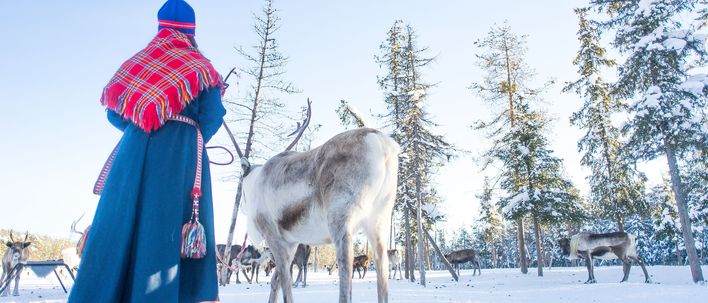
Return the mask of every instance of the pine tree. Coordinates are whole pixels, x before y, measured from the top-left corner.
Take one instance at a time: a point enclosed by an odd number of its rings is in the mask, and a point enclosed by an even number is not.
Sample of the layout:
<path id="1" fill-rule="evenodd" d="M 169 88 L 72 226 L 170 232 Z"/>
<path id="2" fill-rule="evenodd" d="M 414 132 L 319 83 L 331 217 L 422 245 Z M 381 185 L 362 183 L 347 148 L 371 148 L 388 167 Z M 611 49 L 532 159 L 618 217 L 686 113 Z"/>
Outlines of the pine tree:
<path id="1" fill-rule="evenodd" d="M 490 249 L 491 264 L 493 268 L 499 267 L 497 263 L 499 254 L 498 249 L 503 251 L 503 246 L 500 246 L 504 236 L 503 223 L 501 215 L 500 215 L 497 207 L 493 201 L 492 189 L 487 177 L 485 177 L 482 195 L 477 196 L 480 202 L 479 208 L 480 212 L 480 217 L 478 221 L 482 224 L 481 231 L 481 239 L 487 244 Z"/>
<path id="2" fill-rule="evenodd" d="M 482 52 L 476 55 L 479 65 L 486 73 L 482 82 L 472 84 L 470 88 L 486 102 L 492 105 L 497 112 L 490 121 L 479 121 L 474 125 L 474 129 L 487 131 L 489 139 L 493 140 L 493 147 L 485 155 L 486 162 L 484 168 L 497 159 L 492 151 L 504 143 L 501 138 L 509 133 L 509 129 L 516 128 L 517 112 L 522 103 L 534 101 L 543 90 L 543 89 L 529 87 L 529 83 L 535 75 L 534 71 L 525 63 L 526 45 L 526 36 L 519 36 L 513 33 L 507 22 L 503 26 L 496 26 L 492 28 L 485 38 L 476 41 L 475 45 L 480 48 Z M 518 246 L 519 256 L 526 255 L 523 215 L 515 218 L 517 224 Z M 509 189 L 513 194 L 520 191 L 523 185 L 519 183 L 512 183 Z M 527 273 L 527 267 L 526 258 L 520 257 L 520 267 L 522 273 Z"/>
<path id="3" fill-rule="evenodd" d="M 637 100 L 629 107 L 633 116 L 623 129 L 630 134 L 628 146 L 635 160 L 651 160 L 665 154 L 668 164 L 672 186 L 694 282 L 704 281 L 695 246 L 686 198 L 688 194 L 682 181 L 679 158 L 687 152 L 708 149 L 708 134 L 704 112 L 708 95 L 706 75 L 691 75 L 691 67 L 704 65 L 706 61 L 705 35 L 697 34 L 695 26 L 682 21 L 686 15 L 696 15 L 695 7 L 699 0 L 640 0 L 625 1 L 593 0 L 591 5 L 599 11 L 606 11 L 611 18 L 601 24 L 605 30 L 615 32 L 613 44 L 627 59 L 620 65 L 618 79 L 613 88 L 613 94 L 621 98 Z"/>
<path id="4" fill-rule="evenodd" d="M 238 102 L 227 102 L 237 115 L 236 123 L 249 123 L 246 128 L 241 127 L 237 129 L 248 129 L 245 135 L 245 148 L 243 152 L 243 158 L 250 159 L 254 150 L 254 144 L 268 134 L 278 136 L 276 129 L 283 129 L 276 126 L 274 122 L 268 120 L 281 114 L 282 104 L 277 97 L 268 94 L 271 93 L 282 93 L 289 94 L 298 92 L 292 84 L 281 79 L 288 59 L 280 53 L 278 43 L 274 36 L 279 28 L 279 18 L 271 0 L 266 0 L 261 16 L 254 15 L 255 21 L 254 29 L 259 39 L 258 44 L 251 48 L 256 54 L 251 54 L 242 48 L 236 50 L 246 59 L 248 66 L 239 69 L 247 76 L 249 81 L 252 81 L 246 97 Z M 231 247 L 233 239 L 242 191 L 241 177 L 238 183 L 237 192 L 228 235 L 226 242 L 226 247 Z M 226 273 L 228 269 L 224 266 L 220 274 L 220 284 L 225 286 L 228 282 Z M 227 249 L 223 258 L 229 260 L 230 250 Z M 261 158 L 265 158 L 262 154 Z"/>
<path id="5" fill-rule="evenodd" d="M 580 203 L 579 195 L 577 190 L 563 173 L 562 160 L 554 156 L 546 137 L 547 129 L 547 120 L 542 112 L 530 110 L 527 105 L 520 105 L 517 112 L 517 125 L 507 135 L 503 137 L 504 145 L 498 145 L 492 151 L 503 165 L 501 180 L 501 187 L 511 194 L 500 199 L 505 215 L 511 218 L 522 218 L 529 215 L 534 226 L 538 275 L 543 277 L 543 253 L 541 233 L 541 225 L 563 222 L 580 221 L 583 216 L 583 209 L 579 207 Z M 522 185 L 518 191 L 514 191 L 517 183 Z"/>
<path id="6" fill-rule="evenodd" d="M 397 199 L 398 206 L 404 213 L 407 249 L 407 255 L 413 255 L 409 250 L 411 246 L 410 233 L 413 229 L 410 225 L 409 209 L 416 210 L 417 224 L 416 231 L 419 262 L 419 269 L 421 276 L 421 284 L 425 286 L 424 265 L 425 250 L 423 246 L 423 201 L 426 196 L 431 197 L 430 182 L 437 169 L 452 155 L 452 147 L 439 135 L 435 135 L 431 129 L 438 126 L 429 119 L 423 105 L 430 85 L 422 81 L 420 70 L 432 62 L 432 58 L 425 57 L 426 48 L 419 48 L 416 43 L 417 38 L 412 28 L 397 20 L 389 31 L 389 37 L 381 46 L 382 55 L 376 61 L 388 70 L 386 76 L 379 78 L 379 84 L 384 92 L 389 113 L 385 115 L 401 148 L 401 155 L 399 159 L 399 189 Z M 412 268 L 413 263 L 407 263 L 407 268 Z"/>
<path id="7" fill-rule="evenodd" d="M 579 18 L 578 38 L 580 42 L 580 49 L 574 61 L 580 75 L 580 79 L 565 86 L 564 91 L 573 91 L 585 100 L 582 108 L 571 116 L 571 123 L 587 131 L 578 143 L 578 151 L 585 152 L 580 163 L 590 168 L 592 174 L 588 177 L 591 189 L 589 201 L 597 207 L 599 216 L 615 221 L 619 231 L 624 231 L 624 219 L 633 214 L 646 212 L 647 208 L 642 196 L 645 177 L 633 167 L 622 153 L 619 129 L 612 124 L 611 115 L 627 107 L 610 94 L 610 85 L 601 78 L 605 68 L 614 67 L 616 61 L 606 58 L 606 51 L 600 44 L 599 31 L 595 23 L 587 19 L 587 9 L 576 9 L 575 11 Z"/>
<path id="8" fill-rule="evenodd" d="M 664 243 L 663 248 L 668 251 L 673 251 L 676 255 L 676 265 L 681 265 L 681 261 L 680 248 L 682 243 L 681 236 L 681 229 L 675 204 L 671 190 L 669 181 L 664 178 L 664 184 L 653 187 L 649 195 L 653 205 L 655 205 L 653 217 L 653 222 L 656 229 L 655 234 L 655 239 Z"/>

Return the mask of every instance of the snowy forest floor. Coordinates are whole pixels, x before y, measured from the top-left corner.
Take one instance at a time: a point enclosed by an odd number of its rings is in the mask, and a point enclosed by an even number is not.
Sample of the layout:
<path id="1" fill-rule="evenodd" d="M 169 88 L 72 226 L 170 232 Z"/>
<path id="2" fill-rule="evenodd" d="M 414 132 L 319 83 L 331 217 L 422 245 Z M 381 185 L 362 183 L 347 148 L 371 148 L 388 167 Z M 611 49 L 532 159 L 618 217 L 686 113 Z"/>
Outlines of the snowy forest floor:
<path id="1" fill-rule="evenodd" d="M 582 284 L 587 278 L 587 270 L 583 267 L 544 269 L 545 277 L 537 277 L 535 268 L 531 268 L 528 275 L 521 274 L 518 269 L 485 269 L 481 276 L 471 276 L 471 270 L 463 270 L 460 282 L 454 282 L 447 271 L 433 271 L 427 273 L 427 287 L 401 280 L 391 280 L 389 298 L 391 302 L 529 302 L 638 302 L 646 303 L 661 302 L 706 302 L 708 295 L 708 284 L 697 285 L 691 282 L 689 266 L 651 266 L 647 268 L 654 283 L 645 285 L 641 268 L 634 265 L 628 283 L 618 283 L 622 276 L 622 266 L 596 267 L 595 273 L 598 283 L 591 285 Z M 0 302 L 66 302 L 66 297 L 53 274 L 45 278 L 38 278 L 25 271 L 22 278 L 19 297 L 0 297 Z M 325 272 L 308 272 L 309 284 L 307 288 L 297 288 L 293 290 L 295 300 L 299 302 L 336 302 L 338 297 L 337 276 L 330 276 Z M 221 302 L 267 302 L 270 288 L 269 278 L 261 277 L 261 284 L 233 284 L 220 288 Z M 370 271 L 364 279 L 355 278 L 353 286 L 353 302 L 376 302 L 376 276 L 374 271 Z M 703 266 L 704 274 L 708 274 L 708 266 Z"/>

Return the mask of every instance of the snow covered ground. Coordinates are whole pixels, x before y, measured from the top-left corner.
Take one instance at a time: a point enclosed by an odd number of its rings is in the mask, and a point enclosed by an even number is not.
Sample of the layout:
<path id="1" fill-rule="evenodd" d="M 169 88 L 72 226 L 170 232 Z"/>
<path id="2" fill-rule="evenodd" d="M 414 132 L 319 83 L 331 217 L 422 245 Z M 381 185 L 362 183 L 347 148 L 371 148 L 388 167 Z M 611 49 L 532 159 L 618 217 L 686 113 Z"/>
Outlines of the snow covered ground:
<path id="1" fill-rule="evenodd" d="M 593 285 L 582 284 L 588 276 L 584 267 L 566 268 L 556 268 L 544 271 L 546 277 L 537 277 L 535 268 L 531 269 L 528 275 L 522 275 L 515 269 L 484 270 L 482 276 L 471 276 L 471 271 L 463 271 L 460 282 L 453 282 L 446 271 L 434 271 L 428 273 L 428 285 L 424 288 L 417 284 L 399 280 L 391 280 L 389 297 L 391 302 L 471 302 L 621 302 L 625 303 L 638 302 L 647 303 L 662 302 L 708 302 L 708 285 L 695 285 L 690 280 L 689 267 L 654 266 L 648 268 L 654 284 L 645 284 L 641 270 L 638 266 L 634 266 L 628 283 L 618 283 L 622 275 L 621 266 L 596 267 L 596 277 L 599 282 Z M 21 296 L 0 298 L 0 302 L 64 302 L 67 298 L 53 275 L 43 280 L 25 272 L 21 285 Z M 310 272 L 308 288 L 294 288 L 294 299 L 299 302 L 336 302 L 338 297 L 337 282 L 335 276 L 328 276 L 326 272 Z M 222 302 L 267 302 L 270 287 L 267 282 L 256 285 L 244 284 L 234 284 L 220 288 Z M 374 272 L 369 272 L 365 280 L 354 279 L 353 294 L 355 302 L 376 302 L 376 285 Z M 708 274 L 708 266 L 703 266 L 704 274 Z"/>

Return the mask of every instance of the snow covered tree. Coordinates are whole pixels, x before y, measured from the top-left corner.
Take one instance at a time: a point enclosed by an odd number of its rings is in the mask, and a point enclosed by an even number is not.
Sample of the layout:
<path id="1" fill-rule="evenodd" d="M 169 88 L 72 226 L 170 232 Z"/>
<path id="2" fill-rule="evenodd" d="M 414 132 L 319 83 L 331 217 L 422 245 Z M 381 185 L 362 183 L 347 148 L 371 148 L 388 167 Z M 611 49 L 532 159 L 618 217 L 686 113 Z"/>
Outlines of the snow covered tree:
<path id="1" fill-rule="evenodd" d="M 412 255 L 409 250 L 411 246 L 410 235 L 411 227 L 408 209 L 416 210 L 417 226 L 414 230 L 418 236 L 417 241 L 421 279 L 421 284 L 425 285 L 424 267 L 423 226 L 423 215 L 424 197 L 433 197 L 430 187 L 432 177 L 443 163 L 452 156 L 453 149 L 442 136 L 434 134 L 433 129 L 437 125 L 429 120 L 428 114 L 424 108 L 424 104 L 430 85 L 424 82 L 420 74 L 421 69 L 431 63 L 434 59 L 425 57 L 426 48 L 419 47 L 416 43 L 417 38 L 411 26 L 404 25 L 402 21 L 396 21 L 388 33 L 388 37 L 381 47 L 382 55 L 377 58 L 377 62 L 387 70 L 386 76 L 379 78 L 379 84 L 384 92 L 384 98 L 389 111 L 385 116 L 393 129 L 394 137 L 402 148 L 399 160 L 399 187 L 397 199 L 397 208 L 403 211 L 405 224 L 407 255 Z M 412 263 L 408 263 L 407 267 L 412 267 Z"/>
<path id="2" fill-rule="evenodd" d="M 480 53 L 476 54 L 478 64 L 485 72 L 483 80 L 472 84 L 470 89 L 493 107 L 494 113 L 492 119 L 488 121 L 479 121 L 474 124 L 473 129 L 486 131 L 489 139 L 493 141 L 493 146 L 485 155 L 484 169 L 487 169 L 489 164 L 498 160 L 493 151 L 506 142 L 501 139 L 512 129 L 516 127 L 517 113 L 521 104 L 537 100 L 538 95 L 542 92 L 543 88 L 530 88 L 530 82 L 536 73 L 525 63 L 526 47 L 526 36 L 519 36 L 512 32 L 510 26 L 506 22 L 503 26 L 493 26 L 487 36 L 476 41 L 475 45 L 480 49 Z M 515 218 L 517 224 L 518 250 L 521 256 L 526 255 L 523 215 Z M 524 185 L 512 182 L 507 190 L 511 193 L 518 193 Z M 526 259 L 522 257 L 520 263 L 521 273 L 528 273 Z"/>
<path id="3" fill-rule="evenodd" d="M 705 66 L 706 59 L 705 40 L 706 36 L 697 32 L 697 26 L 683 20 L 695 20 L 704 12 L 695 9 L 698 5 L 705 6 L 705 1 L 693 0 L 631 0 L 625 1 L 591 0 L 592 7 L 611 16 L 607 21 L 601 22 L 603 29 L 616 33 L 612 44 L 627 58 L 618 68 L 618 80 L 613 86 L 613 94 L 621 98 L 635 100 L 629 109 L 633 116 L 623 129 L 630 134 L 628 146 L 635 160 L 651 160 L 665 154 L 668 163 L 673 192 L 682 226 L 682 232 L 694 282 L 704 281 L 696 250 L 691 225 L 686 189 L 681 179 L 682 174 L 679 160 L 685 153 L 708 148 L 708 130 L 704 113 L 708 98 L 708 77 L 704 74 L 697 74 L 693 68 Z"/>
<path id="4" fill-rule="evenodd" d="M 583 217 L 583 209 L 579 206 L 581 202 L 578 192 L 563 172 L 562 160 L 554 156 L 546 137 L 547 129 L 547 120 L 542 112 L 530 110 L 527 105 L 520 105 L 517 112 L 517 125 L 503 139 L 504 144 L 497 145 L 493 152 L 503 165 L 501 180 L 501 187 L 510 194 L 500 200 L 505 215 L 511 218 L 522 218 L 528 215 L 532 220 L 534 227 L 537 260 L 544 260 L 543 255 L 541 232 L 541 225 L 563 222 L 580 221 Z M 538 261 L 538 275 L 543 277 L 543 264 Z M 514 191 L 516 184 L 522 184 L 518 191 Z"/>
<path id="5" fill-rule="evenodd" d="M 623 153 L 620 138 L 620 130 L 612 124 L 611 115 L 621 111 L 627 107 L 610 94 L 610 84 L 604 81 L 601 76 L 605 69 L 614 66 L 616 61 L 606 58 L 606 49 L 600 45 L 600 34 L 595 23 L 587 19 L 587 9 L 576 9 L 575 11 L 579 18 L 578 40 L 580 41 L 580 49 L 574 61 L 581 78 L 565 86 L 564 91 L 573 91 L 585 100 L 581 109 L 573 114 L 570 122 L 586 131 L 578 144 L 579 151 L 584 153 L 580 163 L 590 168 L 591 173 L 588 177 L 590 185 L 590 202 L 594 204 L 600 216 L 615 221 L 619 231 L 624 231 L 624 222 L 626 217 L 634 214 L 646 212 L 647 208 L 643 195 L 645 176 L 634 167 Z"/>
<path id="6" fill-rule="evenodd" d="M 502 240 L 504 236 L 503 221 L 498 208 L 492 199 L 493 199 L 492 189 L 487 177 L 485 177 L 483 190 L 482 194 L 477 197 L 480 202 L 479 208 L 480 212 L 480 217 L 478 221 L 482 226 L 480 230 L 482 242 L 485 242 L 490 251 L 491 266 L 497 268 L 499 250 L 503 251 Z"/>
<path id="7" fill-rule="evenodd" d="M 675 204 L 669 181 L 664 178 L 664 184 L 652 188 L 649 197 L 654 208 L 653 221 L 655 228 L 655 239 L 663 243 L 661 248 L 667 251 L 673 251 L 676 256 L 677 265 L 681 265 L 681 251 L 680 247 L 682 246 L 681 229 Z"/>

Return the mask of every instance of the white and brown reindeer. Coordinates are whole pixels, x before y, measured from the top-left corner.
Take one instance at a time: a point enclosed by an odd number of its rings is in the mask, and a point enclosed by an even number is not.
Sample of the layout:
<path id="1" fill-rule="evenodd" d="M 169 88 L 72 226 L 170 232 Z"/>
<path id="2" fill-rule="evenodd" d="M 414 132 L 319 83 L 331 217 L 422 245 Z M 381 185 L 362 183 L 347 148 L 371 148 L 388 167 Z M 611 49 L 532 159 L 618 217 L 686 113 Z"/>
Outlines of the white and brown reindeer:
<path id="1" fill-rule="evenodd" d="M 13 296 L 19 296 L 19 288 L 20 272 L 14 270 L 18 264 L 23 264 L 28 260 L 30 251 L 29 252 L 29 247 L 32 243 L 27 240 L 29 236 L 27 232 L 23 241 L 15 241 L 13 238 L 13 233 L 11 229 L 9 237 L 10 241 L 6 242 L 7 249 L 3 257 L 2 262 L 3 273 L 0 279 L 0 287 L 5 286 L 5 288 L 2 294 L 3 297 L 8 296 L 10 287 L 11 280 L 14 275 L 14 285 Z"/>
<path id="2" fill-rule="evenodd" d="M 390 249 L 392 250 L 388 250 L 388 257 L 390 266 L 389 269 L 389 278 L 394 278 L 395 280 L 396 275 L 396 271 L 397 269 L 399 274 L 398 276 L 398 280 L 402 279 L 401 266 L 401 257 L 400 253 L 398 249 Z M 393 276 L 391 276 L 390 271 L 393 270 Z"/>
<path id="3" fill-rule="evenodd" d="M 608 260 L 617 259 L 623 261 L 623 279 L 619 282 L 624 282 L 628 280 L 629 274 L 631 267 L 630 259 L 638 262 L 642 269 L 644 274 L 646 283 L 650 283 L 651 281 L 642 259 L 638 256 L 636 248 L 636 236 L 628 234 L 624 232 L 617 232 L 601 234 L 595 234 L 587 232 L 582 232 L 573 236 L 569 239 L 565 238 L 558 241 L 563 255 L 568 257 L 569 260 L 578 259 L 583 259 L 586 261 L 589 277 L 585 284 L 596 283 L 593 260 L 595 258 Z"/>
<path id="4" fill-rule="evenodd" d="M 339 270 L 339 302 L 348 303 L 352 301 L 352 284 L 353 234 L 363 229 L 373 247 L 375 261 L 379 268 L 388 268 L 385 244 L 396 194 L 399 146 L 394 140 L 380 132 L 369 128 L 360 128 L 338 134 L 320 146 L 305 152 L 289 152 L 308 125 L 311 114 L 311 105 L 308 99 L 307 117 L 294 140 L 285 151 L 269 159 L 264 165 L 252 166 L 242 157 L 243 191 L 243 210 L 246 215 L 249 235 L 255 243 L 264 240 L 273 253 L 276 264 L 289 264 L 299 243 L 314 245 L 334 243 Z M 272 278 L 269 302 L 276 302 L 279 290 L 283 289 L 284 302 L 293 303 L 292 278 L 286 266 L 277 266 Z M 388 302 L 388 271 L 377 270 L 378 302 Z"/>

